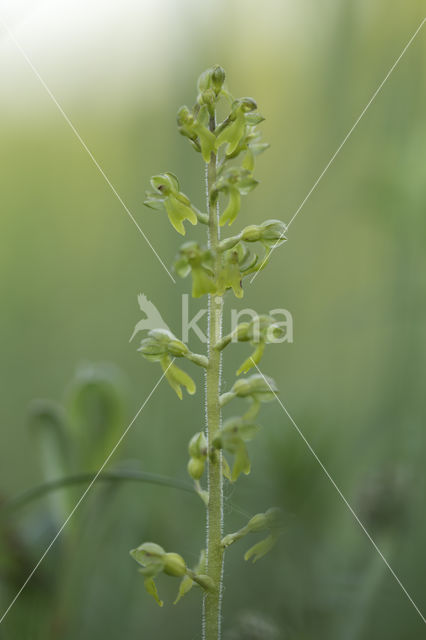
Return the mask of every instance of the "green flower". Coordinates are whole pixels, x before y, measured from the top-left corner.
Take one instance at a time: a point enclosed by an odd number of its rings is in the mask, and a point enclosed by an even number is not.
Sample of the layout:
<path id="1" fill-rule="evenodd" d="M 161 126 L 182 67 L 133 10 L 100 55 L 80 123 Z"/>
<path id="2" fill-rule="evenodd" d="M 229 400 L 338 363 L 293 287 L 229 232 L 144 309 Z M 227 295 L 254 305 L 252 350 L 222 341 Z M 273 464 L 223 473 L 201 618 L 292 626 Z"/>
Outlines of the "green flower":
<path id="1" fill-rule="evenodd" d="M 147 206 L 154 209 L 165 209 L 171 223 L 178 233 L 185 236 L 185 229 L 183 223 L 186 219 L 194 225 L 197 223 L 199 213 L 191 203 L 185 194 L 179 191 L 179 183 L 177 177 L 169 171 L 152 177 L 151 184 L 153 191 L 147 191 L 144 203 Z"/>
<path id="2" fill-rule="evenodd" d="M 250 119 L 246 119 L 249 114 L 257 109 L 257 103 L 251 98 L 241 98 L 234 101 L 231 108 L 231 112 L 224 122 L 218 128 L 216 143 L 216 151 L 223 145 L 227 143 L 226 153 L 227 157 L 234 153 L 247 134 L 247 130 L 251 123 Z"/>
<path id="3" fill-rule="evenodd" d="M 163 602 L 160 600 L 154 579 L 157 576 L 162 572 L 170 576 L 181 577 L 185 575 L 187 571 L 186 563 L 182 557 L 176 553 L 166 553 L 164 549 L 158 544 L 150 542 L 145 542 L 137 548 L 130 551 L 130 554 L 136 561 L 139 565 L 139 572 L 145 576 L 144 584 L 147 592 L 154 597 L 159 606 L 163 606 Z"/>
<path id="4" fill-rule="evenodd" d="M 223 449 L 231 454 L 235 457 L 232 472 L 229 478 L 230 482 L 235 482 L 241 473 L 250 474 L 250 461 L 247 448 L 245 443 L 253 439 L 259 429 L 258 426 L 239 417 L 235 417 L 227 420 L 223 425 L 213 442 L 214 446 L 219 449 Z"/>
<path id="5" fill-rule="evenodd" d="M 177 274 L 181 277 L 186 277 L 191 271 L 192 277 L 192 296 L 196 298 L 206 294 L 211 294 L 216 292 L 217 288 L 213 278 L 213 255 L 209 250 L 201 248 L 197 242 L 188 242 L 181 246 L 177 260 L 175 261 L 174 268 Z"/>
<path id="6" fill-rule="evenodd" d="M 159 362 L 167 380 L 180 399 L 182 399 L 182 393 L 181 386 L 184 386 L 189 394 L 194 394 L 196 390 L 196 386 L 191 377 L 178 367 L 174 363 L 173 359 L 177 357 L 184 357 L 204 367 L 205 365 L 203 357 L 196 354 L 192 354 L 184 343 L 176 338 L 170 331 L 162 329 L 156 329 L 149 332 L 147 338 L 143 339 L 138 350 L 148 360 L 152 362 Z"/>
<path id="7" fill-rule="evenodd" d="M 261 225 L 251 225 L 242 230 L 240 236 L 242 241 L 251 243 L 252 242 L 260 242 L 268 249 L 273 247 L 280 246 L 287 240 L 285 234 L 287 227 L 281 220 L 265 220 Z"/>
<path id="8" fill-rule="evenodd" d="M 275 396 L 278 391 L 275 383 L 273 379 L 259 374 L 254 374 L 246 378 L 237 380 L 234 384 L 230 391 L 223 393 L 220 397 L 220 407 L 224 406 L 233 399 L 237 397 L 242 398 L 246 398 L 251 402 L 251 406 L 243 416 L 244 420 L 250 422 L 255 418 L 260 408 L 260 404 L 274 400 Z"/>
<path id="9" fill-rule="evenodd" d="M 220 218 L 220 226 L 224 226 L 227 222 L 230 226 L 234 221 L 240 209 L 241 203 L 241 195 L 246 195 L 256 187 L 258 183 L 249 171 L 240 167 L 229 167 L 222 171 L 211 192 L 212 204 L 216 201 L 218 196 L 221 192 L 228 196 L 228 203 Z"/>
<path id="10" fill-rule="evenodd" d="M 253 352 L 243 363 L 238 369 L 237 374 L 246 373 L 252 368 L 259 363 L 263 355 L 265 346 L 267 344 L 273 343 L 278 339 L 283 336 L 283 329 L 278 325 L 271 316 L 261 315 L 255 318 L 247 325 L 243 334 L 244 338 L 239 341 L 249 341 L 255 348 Z"/>
<path id="11" fill-rule="evenodd" d="M 208 126 L 210 114 L 208 104 L 203 104 L 199 109 L 197 113 L 191 112 L 187 106 L 182 106 L 178 111 L 177 117 L 178 129 L 182 135 L 189 138 L 196 150 L 201 151 L 202 156 L 205 163 L 209 163 L 212 153 L 215 149 L 216 138 L 213 132 L 209 130 Z M 214 101 L 214 92 L 212 98 Z"/>
<path id="12" fill-rule="evenodd" d="M 227 289 L 231 288 L 237 298 L 243 298 L 242 277 L 239 264 L 239 252 L 235 249 L 227 251 L 223 254 L 222 265 L 218 278 L 218 292 L 222 295 Z"/>
<path id="13" fill-rule="evenodd" d="M 267 531 L 274 533 L 282 530 L 282 513 L 280 509 L 274 507 L 269 509 L 264 513 L 259 513 L 252 517 L 245 526 L 236 532 L 225 536 L 222 541 L 222 546 L 226 548 L 250 533 L 257 533 Z"/>
<path id="14" fill-rule="evenodd" d="M 167 329 L 155 329 L 149 331 L 147 338 L 143 339 L 139 348 L 138 351 L 140 351 L 145 358 L 152 362 L 160 360 L 164 356 L 168 354 L 174 357 L 181 357 L 185 356 L 189 353 L 189 349 L 183 342 L 179 340 Z"/>
<path id="15" fill-rule="evenodd" d="M 272 378 L 264 376 L 260 374 L 253 374 L 247 378 L 238 380 L 234 384 L 231 391 L 238 397 L 242 398 L 251 397 L 258 399 L 261 402 L 269 402 L 275 399 L 275 395 L 278 391 L 276 384 Z"/>
<path id="16" fill-rule="evenodd" d="M 192 378 L 185 372 L 174 364 L 172 360 L 167 355 L 159 361 L 166 376 L 166 378 L 172 388 L 181 400 L 183 396 L 182 393 L 181 386 L 185 387 L 187 391 L 191 396 L 196 392 L 196 385 Z"/>

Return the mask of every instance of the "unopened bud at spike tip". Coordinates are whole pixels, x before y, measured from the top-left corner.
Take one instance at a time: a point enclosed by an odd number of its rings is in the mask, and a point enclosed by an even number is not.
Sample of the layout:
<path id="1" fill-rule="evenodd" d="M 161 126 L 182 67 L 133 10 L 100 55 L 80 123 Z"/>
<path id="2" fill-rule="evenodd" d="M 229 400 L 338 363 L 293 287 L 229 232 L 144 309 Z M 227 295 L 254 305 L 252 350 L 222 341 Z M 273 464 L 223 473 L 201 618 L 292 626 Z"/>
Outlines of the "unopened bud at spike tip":
<path id="1" fill-rule="evenodd" d="M 213 67 L 211 77 L 212 86 L 217 96 L 219 94 L 225 81 L 226 74 L 224 69 L 221 66 L 217 65 Z"/>

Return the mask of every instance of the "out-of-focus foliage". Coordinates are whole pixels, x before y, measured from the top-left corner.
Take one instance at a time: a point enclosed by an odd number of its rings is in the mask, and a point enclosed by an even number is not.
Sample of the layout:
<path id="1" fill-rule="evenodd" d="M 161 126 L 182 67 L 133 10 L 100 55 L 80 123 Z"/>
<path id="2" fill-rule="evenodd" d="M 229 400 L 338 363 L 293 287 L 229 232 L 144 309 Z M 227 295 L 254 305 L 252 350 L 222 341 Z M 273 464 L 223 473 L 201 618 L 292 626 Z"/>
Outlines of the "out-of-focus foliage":
<path id="1" fill-rule="evenodd" d="M 237 306 L 271 311 L 284 306 L 294 318 L 294 343 L 283 345 L 280 358 L 266 348 L 263 359 L 281 391 L 280 398 L 363 521 L 415 601 L 422 609 L 426 584 L 421 558 L 426 534 L 424 456 L 424 387 L 426 287 L 425 240 L 425 34 L 419 34 L 291 226 L 284 249 L 272 255 L 268 279 L 261 272 Z M 0 492 L 3 500 L 60 473 L 64 464 L 92 471 L 152 390 L 160 372 L 141 366 L 127 329 L 140 318 L 135 296 L 141 291 L 153 301 L 173 333 L 180 338 L 182 281 L 173 284 L 29 69 L 19 90 L 29 95 L 11 110 L 14 85 L 0 107 L 1 216 L 0 220 L 1 376 Z M 119 101 L 111 70 L 108 90 L 97 90 L 89 57 L 75 64 L 86 90 L 64 91 L 68 70 L 57 57 L 58 74 L 46 72 L 48 83 L 165 263 L 171 267 L 176 252 L 166 215 L 153 215 L 142 206 L 148 176 L 166 166 L 177 173 L 201 210 L 204 197 L 198 159 L 186 153 L 186 141 L 176 136 L 172 111 L 185 101 L 196 73 L 216 62 L 224 66 L 238 96 L 254 88 L 266 120 L 261 127 L 272 148 L 257 166 L 262 188 L 254 190 L 243 220 L 234 223 L 235 233 L 258 221 L 260 209 L 270 219 L 289 221 L 425 14 L 422 1 L 396 3 L 357 1 L 264 3 L 243 11 L 240 3 L 216 2 L 214 21 L 207 5 L 191 3 L 157 34 L 148 56 L 153 61 L 173 36 L 181 44 L 155 75 L 155 90 L 143 66 L 129 79 L 132 89 Z M 254 567 L 229 553 L 224 628 L 229 637 L 301 640 L 419 639 L 424 631 L 423 623 L 276 402 L 264 406 L 262 439 L 251 453 L 260 474 L 245 478 L 225 496 L 229 530 L 238 530 L 266 504 L 278 504 L 284 512 L 284 530 L 272 552 Z M 204 531 L 182 527 L 182 520 L 200 522 L 204 505 L 187 494 L 128 483 L 118 490 L 104 485 L 88 496 L 67 536 L 59 539 L 0 627 L 0 640 L 46 640 L 197 637 L 199 594 L 189 592 L 179 605 L 162 612 L 146 596 L 128 552 L 136 540 L 154 539 L 166 549 L 177 547 L 191 567 L 199 561 L 189 550 L 203 547 Z M 44 461 L 27 431 L 27 412 L 34 397 L 50 397 L 63 404 L 62 392 L 77 364 L 86 361 L 112 361 L 126 373 L 128 398 L 122 407 L 111 403 L 111 441 L 103 440 L 103 409 L 92 405 L 89 429 L 79 429 L 75 447 L 63 442 L 63 411 L 54 407 L 43 427 Z M 161 383 L 115 455 L 115 463 L 136 459 L 140 469 L 185 478 L 183 442 L 203 426 L 204 408 L 185 396 L 183 403 L 164 401 L 172 393 Z M 62 499 L 79 499 L 82 487 L 48 497 L 1 521 L 0 604 L 5 609 L 57 531 Z M 246 354 L 240 344 L 223 374 L 226 391 Z M 75 439 L 79 412 L 67 409 L 65 434 Z M 125 46 L 118 33 L 108 33 L 107 51 Z M 164 585 L 164 602 L 176 599 L 176 585 Z M 198 339 L 191 331 L 190 349 L 201 351 Z M 48 456 L 52 440 L 58 444 L 56 460 Z M 190 302 L 191 318 L 204 303 Z M 43 72 L 43 59 L 29 51 Z M 92 398 L 79 396 L 85 408 Z M 202 371 L 194 381 L 202 387 Z"/>

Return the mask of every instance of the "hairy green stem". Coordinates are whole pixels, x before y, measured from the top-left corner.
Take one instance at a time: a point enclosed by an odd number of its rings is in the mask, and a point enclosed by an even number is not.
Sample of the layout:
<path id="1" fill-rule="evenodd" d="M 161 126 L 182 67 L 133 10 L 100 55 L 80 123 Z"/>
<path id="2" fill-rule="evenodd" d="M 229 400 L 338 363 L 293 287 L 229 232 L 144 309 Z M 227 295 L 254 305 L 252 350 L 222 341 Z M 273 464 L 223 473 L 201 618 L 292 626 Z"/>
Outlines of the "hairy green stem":
<path id="1" fill-rule="evenodd" d="M 220 454 L 208 462 L 208 480 L 209 500 L 207 508 L 207 575 L 213 580 L 215 587 L 205 595 L 203 609 L 203 640 L 219 640 L 221 632 L 221 611 L 223 556 L 223 548 L 221 544 L 223 523 L 222 458 Z M 221 339 L 222 329 L 222 297 L 214 294 L 209 296 L 208 321 L 209 325 L 208 336 L 208 352 L 209 362 L 206 373 L 206 409 L 208 445 L 210 451 L 214 438 L 221 426 L 221 410 L 219 402 L 221 370 L 221 353 L 213 347 Z M 217 250 L 219 243 L 219 237 L 218 204 L 211 205 L 210 196 L 213 185 L 216 181 L 217 165 L 217 156 L 213 154 L 207 167 L 207 203 L 209 218 L 208 228 L 209 234 L 209 246 L 215 255 L 215 275 L 217 276 L 220 265 L 220 256 Z M 215 131 L 215 118 L 213 115 L 210 119 L 210 130 Z"/>

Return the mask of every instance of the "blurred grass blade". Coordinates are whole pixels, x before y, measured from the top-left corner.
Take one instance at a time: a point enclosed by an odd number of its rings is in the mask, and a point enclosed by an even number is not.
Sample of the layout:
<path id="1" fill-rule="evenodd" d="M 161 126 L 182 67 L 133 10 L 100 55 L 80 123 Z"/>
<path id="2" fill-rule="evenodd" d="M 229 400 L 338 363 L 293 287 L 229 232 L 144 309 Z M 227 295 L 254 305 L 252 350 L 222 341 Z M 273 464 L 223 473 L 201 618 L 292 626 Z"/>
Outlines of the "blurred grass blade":
<path id="1" fill-rule="evenodd" d="M 32 488 L 7 501 L 3 502 L 0 508 L 0 517 L 6 517 L 11 513 L 44 496 L 70 487 L 82 484 L 89 484 L 97 474 L 93 473 L 83 473 L 55 479 Z M 121 471 L 115 471 L 105 472 L 99 475 L 96 482 L 118 483 L 127 482 L 137 482 L 150 484 L 172 488 L 197 495 L 193 487 L 190 483 L 169 477 L 147 472 L 127 471 Z"/>

